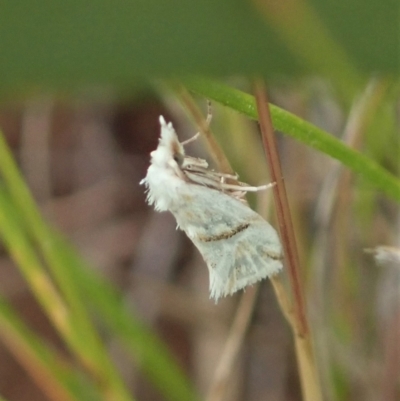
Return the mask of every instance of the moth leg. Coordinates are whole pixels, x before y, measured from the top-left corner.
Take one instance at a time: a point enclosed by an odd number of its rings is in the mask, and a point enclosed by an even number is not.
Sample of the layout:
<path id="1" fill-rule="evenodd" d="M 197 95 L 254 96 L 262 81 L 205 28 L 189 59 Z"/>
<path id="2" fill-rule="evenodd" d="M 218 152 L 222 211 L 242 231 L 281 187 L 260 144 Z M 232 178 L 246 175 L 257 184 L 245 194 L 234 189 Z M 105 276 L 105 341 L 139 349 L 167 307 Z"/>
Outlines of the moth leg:
<path id="1" fill-rule="evenodd" d="M 256 187 L 253 188 L 255 188 L 254 192 L 265 190 L 272 188 L 276 185 L 276 182 L 274 182 L 264 185 Z"/>
<path id="2" fill-rule="evenodd" d="M 233 191 L 229 194 L 232 196 L 242 201 L 244 201 L 244 198 L 246 194 L 246 191 Z"/>
<path id="3" fill-rule="evenodd" d="M 216 176 L 221 178 L 221 181 L 224 180 L 228 179 L 237 180 L 239 176 L 237 175 L 239 174 L 229 174 L 217 172 L 211 172 Z"/>
<path id="4" fill-rule="evenodd" d="M 268 189 L 276 185 L 276 182 L 274 182 L 269 184 L 255 187 L 256 186 L 237 185 L 233 184 L 221 183 L 221 187 L 222 189 L 238 191 L 251 192 L 257 192 L 259 191 Z"/>

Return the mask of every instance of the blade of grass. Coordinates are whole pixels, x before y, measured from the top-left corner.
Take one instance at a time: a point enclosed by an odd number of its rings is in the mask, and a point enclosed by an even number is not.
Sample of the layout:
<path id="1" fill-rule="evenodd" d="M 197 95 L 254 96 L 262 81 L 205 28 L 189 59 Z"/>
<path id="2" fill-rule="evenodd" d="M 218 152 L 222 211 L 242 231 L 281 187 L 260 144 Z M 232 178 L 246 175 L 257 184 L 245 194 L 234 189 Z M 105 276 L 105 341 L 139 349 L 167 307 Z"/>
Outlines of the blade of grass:
<path id="1" fill-rule="evenodd" d="M 34 247 L 27 237 L 25 231 L 16 223 L 20 220 L 18 214 L 6 192 L 2 189 L 0 192 L 0 232 L 10 254 L 18 265 L 21 271 L 31 288 L 36 297 L 47 313 L 49 317 L 62 337 L 73 353 L 83 362 L 85 366 L 90 366 L 90 370 L 97 380 L 102 377 L 96 364 L 101 362 L 98 360 L 93 360 L 93 353 L 91 344 L 86 344 L 87 338 L 81 331 L 75 317 L 60 296 L 51 280 L 46 273 L 45 269 L 35 251 Z M 111 395 L 109 399 L 132 400 L 127 393 L 125 394 L 117 387 L 119 383 L 113 380 L 121 380 L 117 375 L 116 379 L 111 375 L 104 384 L 103 391 L 109 391 Z M 103 359 L 101 363 L 106 363 Z"/>
<path id="2" fill-rule="evenodd" d="M 72 273 L 79 284 L 80 291 L 85 294 L 86 299 L 102 320 L 124 343 L 140 368 L 169 401 L 177 401 L 198 400 L 199 398 L 183 372 L 169 351 L 156 335 L 136 318 L 131 306 L 125 305 L 122 297 L 104 280 L 91 271 L 90 267 L 62 237 L 54 232 L 53 236 L 59 250 L 67 261 Z"/>
<path id="3" fill-rule="evenodd" d="M 73 292 L 67 289 L 68 299 L 72 298 L 73 306 L 82 309 L 81 314 L 86 316 L 86 311 L 81 299 L 89 300 L 101 317 L 116 334 L 123 338 L 129 349 L 149 377 L 168 399 L 177 401 L 196 400 L 197 396 L 189 382 L 168 351 L 152 332 L 137 321 L 121 302 L 118 296 L 112 288 L 93 274 L 87 265 L 58 233 L 47 226 L 41 217 L 32 198 L 21 177 L 3 137 L 0 137 L 0 170 L 4 175 L 18 212 L 14 213 L 14 223 L 26 216 L 26 224 L 28 229 L 46 252 L 51 254 L 49 258 L 52 263 L 58 263 L 57 267 L 60 271 L 60 286 L 73 286 Z M 85 352 L 92 344 L 80 337 L 80 344 Z M 101 363 L 96 357 L 91 363 Z M 19 201 L 23 198 L 26 203 Z M 93 358 L 89 353 L 88 357 Z"/>
<path id="4" fill-rule="evenodd" d="M 375 162 L 359 152 L 352 149 L 347 146 L 342 142 L 326 132 L 310 123 L 276 106 L 270 104 L 270 110 L 272 118 L 272 122 L 275 129 L 289 135 L 303 143 L 337 160 L 354 172 L 362 176 L 378 189 L 382 191 L 388 196 L 400 203 L 400 180 Z M 248 94 L 228 86 L 219 82 L 202 78 L 187 78 L 182 81 L 188 89 L 193 92 L 220 103 L 246 115 L 251 118 L 257 120 L 258 116 L 254 97 Z"/>
<path id="5" fill-rule="evenodd" d="M 20 175 L 3 135 L 0 132 L 0 168 L 8 193 L 3 189 L 0 193 L 0 205 L 1 231 L 10 251 L 39 301 L 48 313 L 59 332 L 75 354 L 94 375 L 102 387 L 104 392 L 110 400 L 133 400 L 113 365 L 90 321 L 75 280 L 62 256 L 58 251 L 51 232 L 42 218 L 29 191 Z M 38 244 L 49 269 L 51 270 L 60 290 L 56 290 L 44 267 L 37 256 L 35 250 L 26 237 L 28 231 Z M 26 226 L 26 231 L 19 226 L 22 221 Z M 64 302 L 58 291 L 66 298 Z"/>
<path id="6" fill-rule="evenodd" d="M 67 306 L 59 295 L 52 282 L 48 276 L 32 245 L 21 228 L 16 222 L 20 219 L 4 189 L 0 187 L 0 232 L 4 242 L 14 260 L 18 265 L 25 278 L 30 285 L 32 290 L 60 333 L 64 334 L 66 341 L 74 348 L 77 341 L 74 335 L 75 331 L 72 327 L 74 322 Z"/>
<path id="7" fill-rule="evenodd" d="M 71 366 L 54 350 L 49 348 L 43 341 L 30 331 L 4 299 L 0 297 L 0 336 L 10 352 L 11 352 L 43 391 L 50 399 L 60 401 L 82 401 L 99 400 L 100 396 L 92 385 L 77 371 L 75 367 Z"/>

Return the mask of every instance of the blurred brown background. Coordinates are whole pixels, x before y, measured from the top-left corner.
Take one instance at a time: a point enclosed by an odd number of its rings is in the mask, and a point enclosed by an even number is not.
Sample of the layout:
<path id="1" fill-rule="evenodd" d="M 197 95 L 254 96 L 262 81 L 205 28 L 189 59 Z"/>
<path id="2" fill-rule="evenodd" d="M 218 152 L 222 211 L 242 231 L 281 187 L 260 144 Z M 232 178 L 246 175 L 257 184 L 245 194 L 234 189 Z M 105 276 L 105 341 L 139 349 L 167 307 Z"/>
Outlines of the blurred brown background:
<path id="1" fill-rule="evenodd" d="M 183 233 L 176 230 L 176 224 L 170 213 L 157 214 L 145 204 L 145 193 L 139 182 L 146 174 L 150 151 L 156 148 L 159 134 L 158 116 L 162 114 L 173 122 L 181 138 L 191 136 L 196 130 L 177 112 L 172 112 L 156 97 L 144 95 L 123 103 L 76 100 L 72 103 L 43 97 L 5 107 L 0 110 L 0 124 L 37 202 L 46 218 L 67 236 L 96 270 L 111 281 L 123 292 L 127 302 L 165 341 L 201 393 L 206 395 L 233 318 L 239 295 L 221 301 L 216 305 L 208 299 L 208 273 L 204 262 Z M 265 281 L 261 287 L 252 322 L 237 363 L 226 400 L 235 401 L 247 400 L 296 401 L 301 399 L 291 333 L 279 310 L 271 286 Z M 334 166 L 332 161 L 291 140 L 279 140 L 288 189 L 293 209 L 302 260 L 311 260 L 310 249 L 316 240 L 318 226 L 313 219 L 321 188 Z M 391 273 L 377 272 L 372 259 L 362 254 L 363 245 L 356 236 L 350 247 L 362 263 L 355 267 L 358 276 L 368 273 L 357 299 L 340 298 L 340 271 L 331 271 L 321 279 L 324 284 L 318 288 L 330 288 L 330 293 L 313 293 L 312 269 L 306 267 L 304 276 L 311 306 L 311 322 L 317 334 L 330 329 L 329 324 L 316 318 L 313 311 L 325 296 L 325 305 L 336 306 L 353 321 L 352 330 L 358 330 L 361 348 L 373 337 L 372 354 L 381 348 L 387 331 L 366 333 L 366 319 L 375 319 L 363 309 L 369 305 L 379 305 L 379 299 L 387 290 L 379 287 Z M 32 328 L 56 347 L 64 347 L 3 249 L 0 261 L 0 292 L 8 298 Z M 375 374 L 375 384 L 385 370 L 385 357 L 370 355 L 363 350 L 354 358 L 346 359 L 346 347 L 335 339 L 337 363 L 353 384 L 345 399 L 370 399 L 375 392 L 366 389 L 367 381 Z M 340 133 L 346 121 L 337 106 L 326 97 L 322 102 L 306 103 L 297 93 L 274 92 L 271 100 L 323 126 L 329 132 Z M 45 397 L 0 343 L 0 392 L 11 401 L 42 401 Z M 139 400 L 162 400 L 161 396 L 126 362 L 124 352 L 110 339 L 108 346 L 124 378 Z M 382 212 L 378 211 L 374 220 L 375 238 L 390 241 L 390 226 L 397 211 L 389 204 L 383 204 Z M 332 255 L 340 246 L 334 247 L 337 236 L 327 245 L 327 254 Z M 334 219 L 323 229 L 329 231 L 338 220 Z M 321 357 L 325 350 L 317 347 Z"/>

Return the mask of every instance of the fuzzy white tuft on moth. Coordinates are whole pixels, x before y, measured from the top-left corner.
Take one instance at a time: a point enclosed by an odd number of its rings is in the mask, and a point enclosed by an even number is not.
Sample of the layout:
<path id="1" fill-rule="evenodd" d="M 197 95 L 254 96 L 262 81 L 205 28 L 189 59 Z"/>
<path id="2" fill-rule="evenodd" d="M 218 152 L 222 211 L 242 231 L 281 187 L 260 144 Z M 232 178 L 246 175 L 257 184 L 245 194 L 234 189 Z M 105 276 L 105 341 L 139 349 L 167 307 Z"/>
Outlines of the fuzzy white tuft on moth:
<path id="1" fill-rule="evenodd" d="M 176 219 L 179 228 L 185 232 L 199 250 L 208 266 L 210 278 L 210 297 L 216 301 L 220 298 L 232 294 L 245 287 L 277 273 L 282 269 L 282 247 L 275 229 L 260 216 L 245 204 L 244 197 L 247 192 L 267 189 L 275 184 L 253 187 L 238 181 L 237 176 L 216 172 L 209 169 L 206 160 L 186 156 L 183 148 L 171 123 L 167 123 L 160 115 L 161 135 L 157 149 L 151 152 L 151 163 L 146 176 L 141 182 L 147 189 L 147 201 L 158 211 L 170 211 Z"/>

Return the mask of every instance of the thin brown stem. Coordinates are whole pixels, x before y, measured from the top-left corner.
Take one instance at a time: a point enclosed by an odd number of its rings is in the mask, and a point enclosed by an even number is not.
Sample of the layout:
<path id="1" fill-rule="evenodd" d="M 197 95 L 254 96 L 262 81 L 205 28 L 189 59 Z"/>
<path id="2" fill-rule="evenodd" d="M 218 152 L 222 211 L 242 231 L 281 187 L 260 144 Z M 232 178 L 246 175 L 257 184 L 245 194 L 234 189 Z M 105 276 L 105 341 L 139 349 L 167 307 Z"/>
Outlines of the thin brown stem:
<path id="1" fill-rule="evenodd" d="M 254 87 L 263 142 L 272 179 L 277 184 L 273 190 L 279 226 L 293 297 L 293 306 L 289 306 L 289 299 L 279 279 L 273 280 L 274 288 L 277 294 L 280 305 L 293 330 L 299 373 L 304 401 L 318 401 L 322 400 L 321 390 L 312 345 L 311 334 L 308 325 L 303 292 L 300 280 L 300 265 L 292 222 L 276 143 L 264 82 L 260 80 L 256 80 Z"/>
<path id="2" fill-rule="evenodd" d="M 220 401 L 224 399 L 236 358 L 242 346 L 251 318 L 257 296 L 259 285 L 254 285 L 253 287 L 249 287 L 243 294 L 232 324 L 229 335 L 220 358 L 209 392 L 205 399 L 207 401 Z"/>
<path id="3" fill-rule="evenodd" d="M 292 304 L 289 299 L 281 278 L 281 275 L 275 275 L 270 278 L 271 283 L 278 301 L 280 307 L 286 319 L 289 323 L 292 328 L 294 326 L 293 319 L 293 309 Z"/>
<path id="4" fill-rule="evenodd" d="M 267 161 L 269 165 L 272 181 L 277 183 L 273 191 L 281 237 L 288 269 L 291 286 L 294 299 L 293 312 L 296 334 L 302 337 L 307 335 L 309 331 L 306 315 L 303 292 L 300 280 L 300 265 L 294 233 L 282 171 L 278 154 L 274 132 L 265 88 L 262 81 L 257 81 L 255 85 L 255 93 L 263 144 L 267 157 Z"/>

